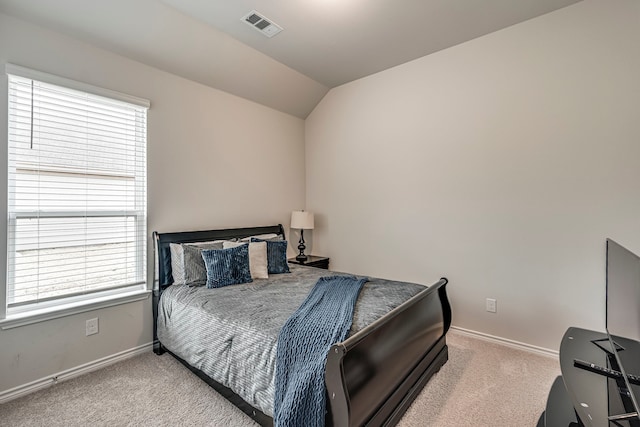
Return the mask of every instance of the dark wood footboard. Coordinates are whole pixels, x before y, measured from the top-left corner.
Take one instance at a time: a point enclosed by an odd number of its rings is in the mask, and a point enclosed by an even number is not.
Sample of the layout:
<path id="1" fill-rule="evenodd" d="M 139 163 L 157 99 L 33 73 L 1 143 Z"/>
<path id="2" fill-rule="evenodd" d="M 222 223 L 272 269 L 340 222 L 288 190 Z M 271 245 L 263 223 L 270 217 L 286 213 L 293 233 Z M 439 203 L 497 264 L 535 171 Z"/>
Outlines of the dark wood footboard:
<path id="1" fill-rule="evenodd" d="M 332 346 L 327 358 L 325 378 L 332 424 L 336 427 L 369 425 L 373 426 L 395 425 L 432 375 L 447 361 L 448 355 L 445 337 L 451 323 L 451 310 L 446 293 L 447 279 L 444 278 L 341 343 Z"/>

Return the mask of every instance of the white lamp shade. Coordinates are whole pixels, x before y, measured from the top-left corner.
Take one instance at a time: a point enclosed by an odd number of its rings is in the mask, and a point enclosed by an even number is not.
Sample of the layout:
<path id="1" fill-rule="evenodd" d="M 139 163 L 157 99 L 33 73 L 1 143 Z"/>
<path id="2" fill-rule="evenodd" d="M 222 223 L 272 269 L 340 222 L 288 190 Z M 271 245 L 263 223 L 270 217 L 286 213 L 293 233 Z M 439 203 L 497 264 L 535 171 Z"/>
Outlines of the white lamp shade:
<path id="1" fill-rule="evenodd" d="M 312 212 L 300 211 L 293 211 L 291 217 L 291 222 L 290 226 L 294 229 L 314 229 L 314 216 Z"/>

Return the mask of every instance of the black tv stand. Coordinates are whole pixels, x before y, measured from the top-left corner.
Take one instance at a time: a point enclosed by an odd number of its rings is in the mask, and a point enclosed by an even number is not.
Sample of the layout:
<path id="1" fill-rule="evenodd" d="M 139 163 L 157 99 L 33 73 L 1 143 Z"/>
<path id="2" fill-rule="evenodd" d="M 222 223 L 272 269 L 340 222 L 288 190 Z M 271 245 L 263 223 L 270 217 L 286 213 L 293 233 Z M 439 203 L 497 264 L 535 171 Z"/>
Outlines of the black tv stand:
<path id="1" fill-rule="evenodd" d="M 597 339 L 591 340 L 591 342 L 599 347 L 604 351 L 611 355 L 615 354 L 614 353 L 613 349 L 611 348 L 611 344 L 608 338 L 604 338 L 602 339 Z M 620 351 L 624 350 L 624 347 L 620 346 L 618 343 L 614 342 L 615 348 L 616 351 Z"/>
<path id="2" fill-rule="evenodd" d="M 560 361 L 562 376 L 557 378 L 552 387 L 547 400 L 547 406 L 538 423 L 538 427 L 567 426 L 620 427 L 640 427 L 640 419 L 629 404 L 628 392 L 617 364 L 611 362 L 613 355 L 606 351 L 608 347 L 602 348 L 600 340 L 607 338 L 605 333 L 576 328 L 569 328 L 563 337 L 560 348 Z M 626 370 L 636 373 L 640 372 L 640 343 L 620 337 L 615 337 L 616 343 L 624 347 L 624 351 L 619 354 Z M 640 378 L 635 375 L 627 375 L 635 394 L 640 396 Z"/>
<path id="3" fill-rule="evenodd" d="M 580 359 L 574 359 L 574 366 L 583 369 L 602 375 L 612 378 L 618 379 L 622 379 L 624 375 L 620 371 L 613 369 L 604 367 L 588 362 L 584 361 Z M 628 374 L 626 375 L 631 384 L 640 385 L 640 377 L 632 374 Z"/>

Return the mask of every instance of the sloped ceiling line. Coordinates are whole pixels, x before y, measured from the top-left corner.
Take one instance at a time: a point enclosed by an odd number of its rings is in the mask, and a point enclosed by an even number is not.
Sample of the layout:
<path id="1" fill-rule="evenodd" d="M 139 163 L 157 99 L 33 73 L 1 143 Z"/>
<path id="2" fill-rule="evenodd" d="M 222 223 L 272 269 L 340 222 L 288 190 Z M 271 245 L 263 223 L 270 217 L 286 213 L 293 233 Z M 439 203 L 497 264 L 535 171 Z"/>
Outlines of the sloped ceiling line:
<path id="1" fill-rule="evenodd" d="M 553 11 L 582 0 L 485 0 L 481 2 L 465 0 L 280 0 L 274 3 L 255 0 L 115 0 L 92 2 L 84 0 L 0 0 L 0 12 L 43 26 L 143 63 L 256 102 L 303 119 L 307 117 L 331 88 Z M 257 10 L 286 29 L 269 39 L 243 23 L 241 18 L 252 10 Z"/>

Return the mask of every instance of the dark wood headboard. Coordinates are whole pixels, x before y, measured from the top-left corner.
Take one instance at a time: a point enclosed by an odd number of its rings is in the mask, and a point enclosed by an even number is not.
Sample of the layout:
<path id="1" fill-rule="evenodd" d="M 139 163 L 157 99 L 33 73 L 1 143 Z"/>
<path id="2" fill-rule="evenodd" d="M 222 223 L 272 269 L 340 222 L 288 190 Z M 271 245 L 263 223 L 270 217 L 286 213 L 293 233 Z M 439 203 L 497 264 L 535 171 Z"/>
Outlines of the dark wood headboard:
<path id="1" fill-rule="evenodd" d="M 268 226 L 213 230 L 160 233 L 156 231 L 153 232 L 153 236 L 157 261 L 157 286 L 154 282 L 154 289 L 161 291 L 173 283 L 171 268 L 170 249 L 170 243 L 186 243 L 219 240 L 227 240 L 235 238 L 242 238 L 255 235 L 276 233 L 285 238 L 284 228 L 281 223 L 273 226 Z"/>

